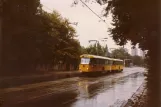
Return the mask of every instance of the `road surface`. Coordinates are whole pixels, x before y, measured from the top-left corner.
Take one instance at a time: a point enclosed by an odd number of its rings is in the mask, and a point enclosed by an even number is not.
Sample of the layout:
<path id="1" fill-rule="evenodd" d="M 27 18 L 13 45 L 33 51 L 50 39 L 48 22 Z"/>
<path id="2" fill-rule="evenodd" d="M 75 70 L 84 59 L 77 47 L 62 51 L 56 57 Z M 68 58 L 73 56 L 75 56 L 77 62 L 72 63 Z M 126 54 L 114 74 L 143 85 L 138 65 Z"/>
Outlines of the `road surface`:
<path id="1" fill-rule="evenodd" d="M 77 77 L 64 79 L 55 81 L 51 81 L 25 85 L 13 88 L 0 89 L 0 96 L 3 100 L 3 102 L 2 107 L 119 107 L 132 96 L 133 93 L 137 90 L 144 80 L 145 78 L 143 74 L 144 74 L 145 70 L 146 69 L 138 67 L 134 67 L 132 68 L 125 68 L 123 72 L 112 74 L 96 77 Z"/>

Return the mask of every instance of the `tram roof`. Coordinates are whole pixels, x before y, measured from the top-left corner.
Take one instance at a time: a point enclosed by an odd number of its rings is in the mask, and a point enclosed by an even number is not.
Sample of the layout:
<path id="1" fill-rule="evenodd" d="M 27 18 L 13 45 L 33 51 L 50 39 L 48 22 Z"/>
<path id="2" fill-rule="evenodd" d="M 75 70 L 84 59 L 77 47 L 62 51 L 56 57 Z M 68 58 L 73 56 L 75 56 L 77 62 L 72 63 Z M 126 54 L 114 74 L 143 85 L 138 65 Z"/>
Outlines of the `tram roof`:
<path id="1" fill-rule="evenodd" d="M 104 59 L 116 61 L 122 61 L 124 60 L 117 59 L 106 57 L 99 56 L 95 55 L 88 54 L 84 54 L 79 57 L 83 58 L 81 57 L 93 58 Z"/>

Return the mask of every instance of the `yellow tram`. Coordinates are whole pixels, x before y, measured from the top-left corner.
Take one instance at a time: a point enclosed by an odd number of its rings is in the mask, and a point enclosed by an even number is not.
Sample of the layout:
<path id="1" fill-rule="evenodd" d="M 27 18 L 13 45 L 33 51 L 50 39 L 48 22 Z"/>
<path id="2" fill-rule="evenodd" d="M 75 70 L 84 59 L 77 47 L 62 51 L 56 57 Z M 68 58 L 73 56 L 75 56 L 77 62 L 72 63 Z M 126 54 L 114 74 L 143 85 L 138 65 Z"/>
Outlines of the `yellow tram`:
<path id="1" fill-rule="evenodd" d="M 122 71 L 124 67 L 124 65 L 123 60 L 111 58 L 99 56 L 87 54 L 84 54 L 79 57 L 81 57 L 81 61 L 79 67 L 79 71 L 83 73 L 92 72 L 107 72 Z"/>

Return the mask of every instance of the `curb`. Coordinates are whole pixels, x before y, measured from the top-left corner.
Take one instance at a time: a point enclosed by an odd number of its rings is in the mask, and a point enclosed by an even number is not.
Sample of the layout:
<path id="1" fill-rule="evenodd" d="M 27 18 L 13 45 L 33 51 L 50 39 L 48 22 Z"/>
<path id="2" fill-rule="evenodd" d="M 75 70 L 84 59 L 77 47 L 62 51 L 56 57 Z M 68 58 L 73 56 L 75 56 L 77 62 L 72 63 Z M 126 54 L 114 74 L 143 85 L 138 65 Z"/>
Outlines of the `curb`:
<path id="1" fill-rule="evenodd" d="M 52 81 L 60 79 L 75 77 L 80 76 L 80 73 L 78 72 L 69 72 L 71 73 L 67 72 L 63 72 L 65 73 L 56 73 L 45 75 L 40 75 L 34 76 L 22 77 L 24 76 L 20 77 L 16 77 L 10 78 L 0 79 L 0 88 L 9 88 L 21 85 L 27 84 L 40 83 L 38 82 Z"/>
<path id="2" fill-rule="evenodd" d="M 145 97 L 147 90 L 146 85 L 146 81 L 144 80 L 143 82 L 133 95 L 128 99 L 129 100 L 125 102 L 120 106 L 123 107 L 138 107 L 142 102 L 142 106 L 141 107 L 143 106 L 143 102 L 140 100 L 143 100 L 143 97 Z"/>

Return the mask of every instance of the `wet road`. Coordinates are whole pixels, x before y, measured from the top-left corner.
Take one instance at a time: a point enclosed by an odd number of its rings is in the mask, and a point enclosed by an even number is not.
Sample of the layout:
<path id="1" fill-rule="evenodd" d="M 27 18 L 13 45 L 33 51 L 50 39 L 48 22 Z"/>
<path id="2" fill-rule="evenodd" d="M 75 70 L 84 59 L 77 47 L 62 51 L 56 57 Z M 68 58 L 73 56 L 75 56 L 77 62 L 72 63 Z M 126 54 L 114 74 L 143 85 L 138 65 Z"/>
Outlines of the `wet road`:
<path id="1" fill-rule="evenodd" d="M 103 76 L 95 77 L 77 77 L 59 80 L 57 81 L 42 82 L 42 83 L 33 84 L 21 86 L 15 88 L 1 89 L 0 92 L 0 96 L 4 98 L 3 106 L 1 107 L 10 107 L 11 105 L 17 107 L 110 107 L 108 106 L 115 107 L 120 107 L 121 104 L 126 101 L 131 97 L 133 93 L 137 90 L 144 80 L 144 76 L 145 68 L 134 67 L 132 68 L 125 68 L 123 72 L 119 73 L 111 74 Z"/>

